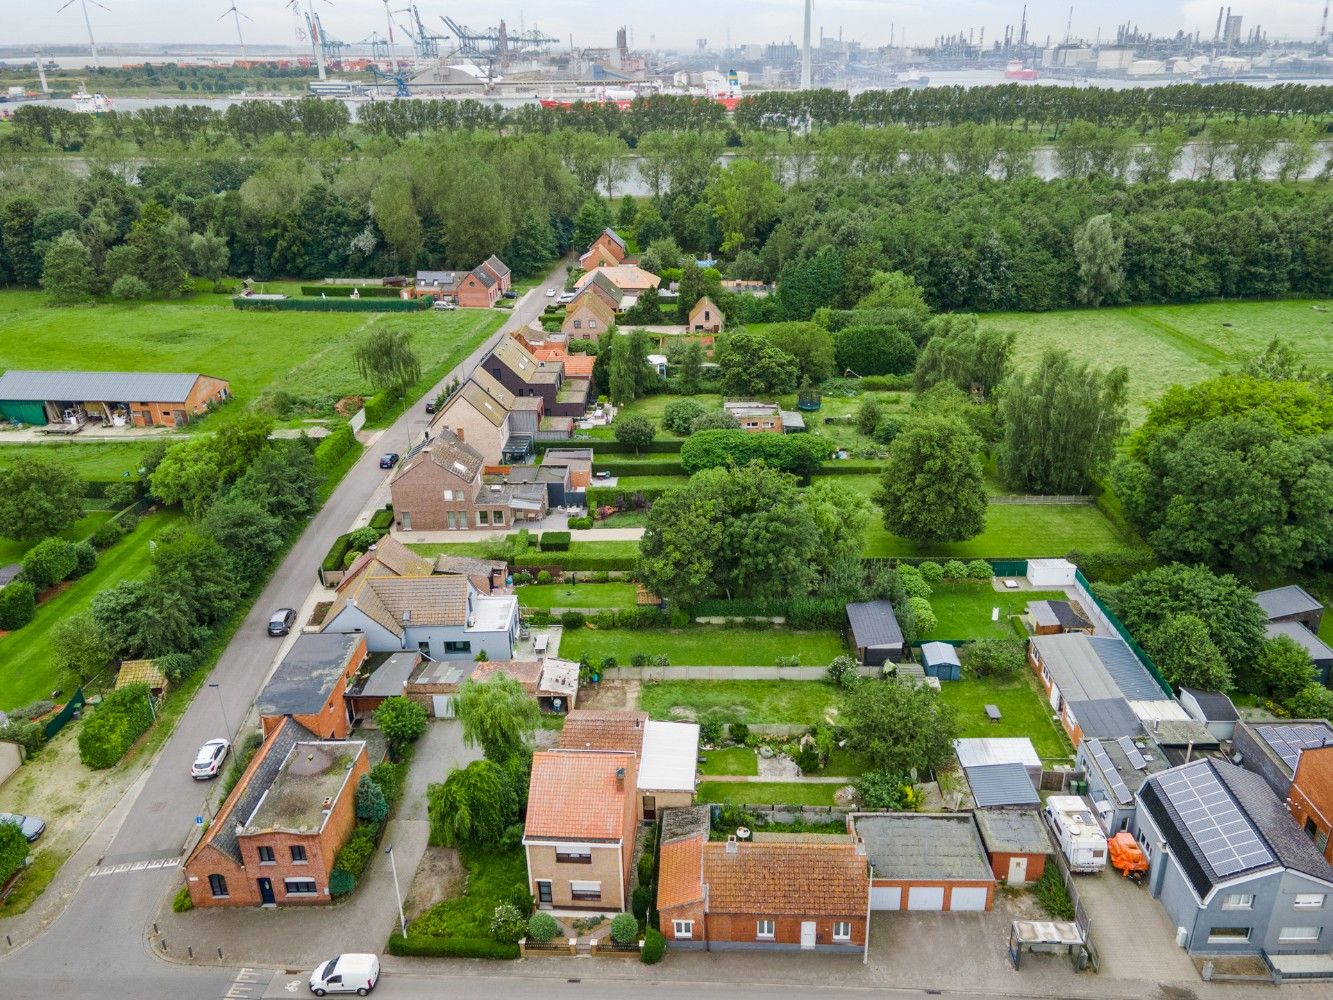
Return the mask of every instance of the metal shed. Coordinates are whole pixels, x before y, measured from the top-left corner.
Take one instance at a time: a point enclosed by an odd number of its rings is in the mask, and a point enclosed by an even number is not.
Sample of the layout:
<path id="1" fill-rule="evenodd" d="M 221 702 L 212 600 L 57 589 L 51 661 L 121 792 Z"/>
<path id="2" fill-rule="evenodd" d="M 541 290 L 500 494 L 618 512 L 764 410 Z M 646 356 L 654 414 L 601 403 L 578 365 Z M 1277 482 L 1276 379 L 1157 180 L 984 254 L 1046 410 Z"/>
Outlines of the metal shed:
<path id="1" fill-rule="evenodd" d="M 942 681 L 955 681 L 961 679 L 961 663 L 955 646 L 942 642 L 928 642 L 921 645 L 922 664 L 926 675 L 936 677 Z"/>

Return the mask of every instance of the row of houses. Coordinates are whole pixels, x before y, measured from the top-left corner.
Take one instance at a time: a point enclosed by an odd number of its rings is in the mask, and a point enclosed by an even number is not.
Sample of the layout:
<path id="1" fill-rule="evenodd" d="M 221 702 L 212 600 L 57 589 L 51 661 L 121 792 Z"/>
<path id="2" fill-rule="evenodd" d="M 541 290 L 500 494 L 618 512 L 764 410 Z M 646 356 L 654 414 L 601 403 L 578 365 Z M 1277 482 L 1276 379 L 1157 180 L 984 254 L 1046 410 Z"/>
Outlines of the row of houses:
<path id="1" fill-rule="evenodd" d="M 492 308 L 512 287 L 512 272 L 496 255 L 492 255 L 470 271 L 417 271 L 410 295 L 414 298 L 428 298 L 466 308 Z"/>

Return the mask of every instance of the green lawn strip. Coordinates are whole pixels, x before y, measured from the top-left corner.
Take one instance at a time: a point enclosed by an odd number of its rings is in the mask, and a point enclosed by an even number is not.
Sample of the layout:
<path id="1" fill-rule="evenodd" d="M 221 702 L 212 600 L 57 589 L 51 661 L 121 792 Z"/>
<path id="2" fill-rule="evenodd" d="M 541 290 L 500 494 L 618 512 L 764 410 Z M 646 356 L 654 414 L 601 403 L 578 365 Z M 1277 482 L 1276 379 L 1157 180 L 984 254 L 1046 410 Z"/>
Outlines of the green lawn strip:
<path id="1" fill-rule="evenodd" d="M 412 921 L 409 929 L 411 934 L 447 938 L 489 939 L 491 921 L 497 906 L 511 899 L 515 887 L 526 884 L 527 876 L 525 855 L 522 849 L 505 850 L 499 848 L 491 850 L 469 847 L 461 851 L 461 859 L 467 871 L 466 889 L 460 897 L 439 903 Z"/>
<path id="2" fill-rule="evenodd" d="M 646 682 L 640 687 L 639 708 L 658 720 L 697 719 L 715 709 L 735 721 L 750 724 L 813 724 L 835 714 L 840 702 L 840 693 L 830 685 L 820 681 L 727 681 L 682 681 Z"/>
<path id="3" fill-rule="evenodd" d="M 729 775 L 756 776 L 758 772 L 758 758 L 754 751 L 746 747 L 737 746 L 704 751 L 700 755 L 706 759 L 699 766 L 700 773 L 707 775 Z"/>
<path id="4" fill-rule="evenodd" d="M 108 481 L 126 478 L 135 479 L 143 457 L 157 445 L 157 439 L 139 438 L 121 441 L 35 444 L 9 443 L 0 435 L 0 466 L 9 465 L 16 461 L 40 456 L 71 467 L 83 480 Z"/>
<path id="5" fill-rule="evenodd" d="M 1042 600 L 1067 600 L 1067 595 L 1061 591 L 996 592 L 989 581 L 973 583 L 935 583 L 933 593 L 929 600 L 938 620 L 937 628 L 918 637 L 925 641 L 938 639 L 969 640 L 987 638 L 1016 638 L 1008 620 L 1008 615 L 1025 613 L 1028 602 Z M 995 606 L 1000 608 L 999 621 L 992 621 L 992 610 Z"/>
<path id="6" fill-rule="evenodd" d="M 565 584 L 533 585 L 518 586 L 514 589 L 522 606 L 539 609 L 564 608 L 618 608 L 635 606 L 637 589 L 634 584 L 622 583 L 569 585 Z"/>
<path id="7" fill-rule="evenodd" d="M 77 685 L 77 678 L 58 671 L 48 639 L 49 631 L 54 623 L 88 608 L 96 594 L 123 580 L 137 578 L 147 573 L 151 565 L 150 540 L 183 515 L 173 512 L 160 512 L 144 518 L 133 532 L 114 546 L 99 554 L 98 564 L 91 572 L 39 606 L 35 619 L 26 626 L 0 639 L 0 710 L 21 707 L 48 696 L 56 688 L 71 692 Z"/>
<path id="8" fill-rule="evenodd" d="M 840 785 L 829 782 L 810 783 L 782 782 L 702 782 L 697 788 L 697 801 L 741 805 L 794 805 L 831 806 L 835 804 L 835 793 Z"/>
<path id="9" fill-rule="evenodd" d="M 67 529 L 59 533 L 58 537 L 75 542 L 86 540 L 103 524 L 113 516 L 111 511 L 94 510 L 87 513 Z M 25 553 L 42 539 L 22 541 L 0 538 L 0 566 L 20 561 Z"/>
<path id="10" fill-rule="evenodd" d="M 961 729 L 960 736 L 967 738 L 992 737 L 1029 737 L 1040 757 L 1059 758 L 1071 756 L 1070 746 L 1062 731 L 1057 730 L 1050 717 L 1050 707 L 1040 694 L 1029 671 L 1025 670 L 1019 676 L 1008 679 L 965 679 L 941 684 L 941 698 L 956 709 Z M 1001 722 L 990 722 L 983 709 L 986 704 L 994 704 L 1001 710 Z"/>
<path id="11" fill-rule="evenodd" d="M 647 525 L 648 515 L 646 511 L 624 511 L 613 514 L 605 519 L 595 523 L 596 528 L 618 528 L 641 527 Z M 574 539 L 578 539 L 578 534 L 575 530 Z"/>
<path id="12" fill-rule="evenodd" d="M 579 629 L 565 632 L 560 639 L 559 656 L 576 660 L 586 653 L 596 663 L 606 656 L 614 656 L 621 665 L 629 665 L 634 654 L 666 655 L 673 666 L 774 666 L 778 657 L 796 655 L 807 665 L 824 666 L 846 651 L 844 644 L 837 632 L 804 632 L 775 628 L 759 630 L 706 626 L 684 629 L 612 630 Z"/>
<path id="13" fill-rule="evenodd" d="M 828 764 L 821 770 L 812 773 L 824 776 L 835 776 L 856 777 L 870 769 L 870 762 L 862 753 L 840 748 L 836 748 L 831 752 Z"/>
<path id="14" fill-rule="evenodd" d="M 964 542 L 930 544 L 919 547 L 905 539 L 890 534 L 878 518 L 868 527 L 865 555 L 882 557 L 993 558 L 1031 558 L 1064 556 L 1072 550 L 1089 551 L 1125 550 L 1132 547 L 1117 532 L 1106 516 L 1093 505 L 1019 504 L 993 504 L 988 507 L 985 528 L 981 534 Z"/>
<path id="15" fill-rule="evenodd" d="M 45 890 L 58 873 L 71 852 L 49 848 L 36 850 L 32 855 L 31 864 L 22 872 L 9 895 L 0 906 L 0 918 L 16 916 L 26 912 Z"/>

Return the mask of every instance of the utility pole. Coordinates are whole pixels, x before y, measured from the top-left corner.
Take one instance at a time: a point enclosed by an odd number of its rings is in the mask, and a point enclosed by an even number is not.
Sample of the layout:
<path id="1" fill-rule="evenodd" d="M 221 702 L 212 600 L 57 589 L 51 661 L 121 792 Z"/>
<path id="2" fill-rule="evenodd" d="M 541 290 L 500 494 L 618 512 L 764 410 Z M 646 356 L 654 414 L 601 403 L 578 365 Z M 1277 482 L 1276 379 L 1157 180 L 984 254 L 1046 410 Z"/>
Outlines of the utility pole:
<path id="1" fill-rule="evenodd" d="M 811 24 L 812 20 L 812 0 L 805 0 L 803 43 L 800 80 L 800 90 L 810 90 L 812 86 Z"/>

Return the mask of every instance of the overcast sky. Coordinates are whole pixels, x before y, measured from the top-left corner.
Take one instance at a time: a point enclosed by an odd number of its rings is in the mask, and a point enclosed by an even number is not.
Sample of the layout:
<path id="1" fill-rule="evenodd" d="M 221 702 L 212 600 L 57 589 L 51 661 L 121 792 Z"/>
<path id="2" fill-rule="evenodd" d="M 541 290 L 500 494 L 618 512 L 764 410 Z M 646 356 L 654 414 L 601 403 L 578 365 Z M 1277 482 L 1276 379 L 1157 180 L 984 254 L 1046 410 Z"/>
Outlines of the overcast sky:
<path id="1" fill-rule="evenodd" d="M 522 22 L 579 45 L 611 45 L 621 19 L 632 28 L 634 46 L 689 47 L 702 36 L 720 47 L 729 35 L 733 43 L 799 39 L 802 28 L 802 0 L 645 0 L 617 5 L 598 0 L 538 0 L 468 4 L 421 0 L 419 7 L 429 27 L 445 30 L 438 16 L 447 13 L 473 30 L 491 26 L 503 16 L 512 30 Z M 813 32 L 858 39 L 871 47 L 889 42 L 891 24 L 896 26 L 896 40 L 925 44 L 939 34 L 985 27 L 988 40 L 1000 37 L 1007 22 L 1018 26 L 1022 0 L 1000 3 L 993 0 L 816 0 Z M 87 0 L 97 42 L 236 42 L 233 18 L 218 22 L 233 0 L 105 0 L 106 10 Z M 1073 33 L 1092 39 L 1100 26 L 1103 39 L 1114 35 L 1116 23 L 1128 20 L 1155 34 L 1174 34 L 1177 29 L 1213 34 L 1219 8 L 1213 0 L 1126 0 L 1122 3 L 1075 1 Z M 77 43 L 87 40 L 78 0 L 58 14 L 64 0 L 0 0 L 0 43 Z M 1273 37 L 1314 38 L 1325 0 L 1231 0 L 1233 14 L 1242 14 L 1246 33 L 1258 22 Z M 364 40 L 373 31 L 386 32 L 383 0 L 314 0 L 329 36 L 349 42 Z M 296 43 L 296 17 L 282 0 L 235 0 L 237 7 L 254 21 L 241 23 L 247 42 Z M 1062 40 L 1069 12 L 1069 0 L 1033 0 L 1028 6 L 1030 38 Z M 391 0 L 390 7 L 406 7 L 406 0 Z"/>

